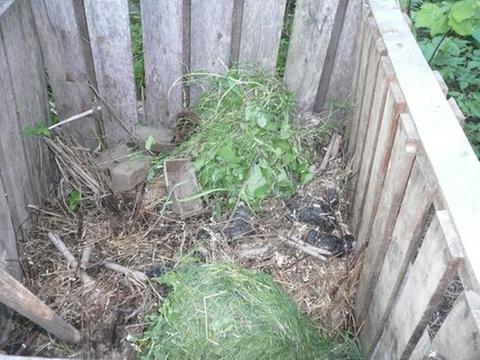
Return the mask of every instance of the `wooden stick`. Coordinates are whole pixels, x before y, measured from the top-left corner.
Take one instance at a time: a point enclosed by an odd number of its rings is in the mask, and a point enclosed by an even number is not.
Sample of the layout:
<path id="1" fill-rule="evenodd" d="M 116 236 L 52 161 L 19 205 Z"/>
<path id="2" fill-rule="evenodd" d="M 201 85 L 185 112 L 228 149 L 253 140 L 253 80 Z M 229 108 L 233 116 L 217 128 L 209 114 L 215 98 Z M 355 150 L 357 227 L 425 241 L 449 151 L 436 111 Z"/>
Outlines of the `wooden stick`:
<path id="1" fill-rule="evenodd" d="M 55 128 L 63 125 L 70 122 L 83 118 L 101 110 L 101 106 L 96 106 L 96 107 L 70 117 L 48 127 L 48 130 L 51 130 Z"/>
<path id="2" fill-rule="evenodd" d="M 82 340 L 81 333 L 66 322 L 44 303 L 20 283 L 0 267 L 0 302 L 11 308 L 29 319 L 43 328 L 50 333 L 66 343 L 77 344 Z"/>
<path id="3" fill-rule="evenodd" d="M 66 246 L 64 242 L 55 234 L 48 232 L 48 237 L 51 242 L 67 261 L 68 265 L 73 269 L 77 269 L 78 267 L 78 263 L 74 256 L 73 255 Z"/>
<path id="4" fill-rule="evenodd" d="M 318 249 L 312 246 L 305 244 L 300 244 L 292 240 L 286 240 L 285 243 L 286 244 L 299 250 L 305 253 L 322 261 L 326 261 L 327 259 L 328 258 L 322 255 L 323 252 L 328 252 L 331 256 L 331 253 L 325 250 Z"/>
<path id="5" fill-rule="evenodd" d="M 271 245 L 266 245 L 262 247 L 261 247 L 242 249 L 240 249 L 236 251 L 236 255 L 241 258 L 245 258 L 260 257 L 264 255 L 271 249 Z"/>
<path id="6" fill-rule="evenodd" d="M 137 280 L 141 282 L 145 282 L 149 279 L 148 278 L 143 272 L 137 271 L 132 270 L 124 266 L 118 264 L 107 262 L 103 262 L 103 266 L 108 269 L 124 275 L 127 276 L 132 276 Z"/>
<path id="7" fill-rule="evenodd" d="M 336 157 L 340 148 L 341 136 L 338 134 L 334 134 L 332 137 L 321 164 L 319 168 L 320 173 L 324 171 L 327 167 L 330 160 L 332 158 Z"/>

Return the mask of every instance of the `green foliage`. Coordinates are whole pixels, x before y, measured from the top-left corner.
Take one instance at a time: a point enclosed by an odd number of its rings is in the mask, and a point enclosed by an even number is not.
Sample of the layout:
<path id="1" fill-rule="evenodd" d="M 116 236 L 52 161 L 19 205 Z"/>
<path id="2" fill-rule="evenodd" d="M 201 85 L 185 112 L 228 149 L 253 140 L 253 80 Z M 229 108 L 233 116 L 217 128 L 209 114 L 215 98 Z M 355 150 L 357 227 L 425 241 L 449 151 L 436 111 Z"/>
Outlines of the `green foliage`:
<path id="1" fill-rule="evenodd" d="M 221 263 L 200 265 L 190 263 L 163 276 L 158 280 L 163 284 L 171 287 L 171 291 L 158 310 L 147 318 L 148 327 L 143 336 L 138 342 L 142 350 L 141 359 L 233 359 L 237 360 L 264 359 L 361 359 L 358 344 L 345 335 L 342 343 L 338 344 L 327 338 L 298 308 L 285 292 L 265 273 L 248 270 L 229 263 Z"/>
<path id="2" fill-rule="evenodd" d="M 150 151 L 152 146 L 155 144 L 155 138 L 154 140 L 153 136 L 149 135 L 145 141 L 145 149 L 148 151 Z"/>
<path id="3" fill-rule="evenodd" d="M 74 213 L 78 208 L 80 206 L 81 200 L 80 192 L 76 190 L 74 190 L 69 194 L 68 201 L 68 208 L 70 212 Z"/>
<path id="4" fill-rule="evenodd" d="M 417 0 L 414 6 L 417 10 L 413 15 L 420 46 L 431 66 L 440 71 L 449 88 L 449 95 L 455 98 L 466 118 L 465 130 L 479 158 L 480 156 L 480 13 L 480 0 L 444 1 L 421 1 Z M 426 34 L 423 29 L 429 30 Z"/>
<path id="5" fill-rule="evenodd" d="M 51 133 L 46 124 L 39 122 L 31 126 L 25 126 L 22 131 L 25 136 L 30 137 L 41 136 L 50 137 Z"/>
<path id="6" fill-rule="evenodd" d="M 145 85 L 144 62 L 143 47 L 142 32 L 142 28 L 140 10 L 140 4 L 139 0 L 130 0 L 130 27 L 132 42 L 132 46 L 134 66 L 134 72 L 137 88 L 140 96 Z"/>
<path id="7" fill-rule="evenodd" d="M 193 109 L 199 116 L 200 122 L 191 137 L 173 152 L 172 157 L 185 157 L 193 160 L 197 176 L 203 190 L 226 189 L 226 192 L 215 194 L 213 198 L 219 205 L 233 207 L 239 198 L 252 207 L 257 207 L 268 196 L 288 197 L 294 193 L 298 186 L 302 186 L 313 178 L 309 168 L 310 153 L 300 140 L 304 135 L 290 124 L 294 103 L 293 95 L 286 90 L 281 80 L 258 71 L 233 69 L 222 75 L 203 73 L 194 73 L 189 76 L 192 85 L 202 84 L 208 88 Z M 322 132 L 321 128 L 310 132 Z"/>
<path id="8" fill-rule="evenodd" d="M 280 42 L 279 46 L 279 50 L 278 54 L 276 67 L 278 75 L 282 77 L 284 73 L 286 62 L 288 50 L 293 24 L 295 9 L 296 0 L 287 0 L 285 13 Z"/>

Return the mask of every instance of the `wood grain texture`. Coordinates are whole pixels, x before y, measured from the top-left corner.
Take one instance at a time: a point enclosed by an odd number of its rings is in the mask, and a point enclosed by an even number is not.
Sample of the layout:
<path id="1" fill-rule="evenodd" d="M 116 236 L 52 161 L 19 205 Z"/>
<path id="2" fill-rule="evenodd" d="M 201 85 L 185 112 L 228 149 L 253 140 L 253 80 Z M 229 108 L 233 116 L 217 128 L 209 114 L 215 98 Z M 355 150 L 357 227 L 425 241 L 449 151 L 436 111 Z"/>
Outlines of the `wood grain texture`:
<path id="1" fill-rule="evenodd" d="M 396 2 L 392 0 L 371 0 L 370 5 L 387 49 L 400 85 L 403 90 L 410 113 L 415 123 L 423 149 L 432 167 L 432 175 L 436 178 L 443 202 L 450 212 L 471 264 L 472 278 L 476 280 L 475 289 L 479 289 L 480 267 L 480 243 L 477 238 L 480 231 L 480 186 L 480 167 L 476 156 L 454 114 L 447 102 L 438 83 L 407 25 Z"/>
<path id="2" fill-rule="evenodd" d="M 56 337 L 65 342 L 75 344 L 79 343 L 81 339 L 81 334 L 75 329 L 61 318 L 26 288 L 5 271 L 0 268 L 0 302 L 13 309 L 43 328 Z"/>
<path id="3" fill-rule="evenodd" d="M 398 215 L 385 258 L 374 290 L 371 295 L 371 301 L 360 336 L 365 354 L 370 354 L 379 338 L 384 325 L 392 308 L 404 276 L 418 246 L 429 209 L 436 191 L 428 186 L 419 164 L 415 161 Z"/>
<path id="4" fill-rule="evenodd" d="M 0 23 L 2 42 L 4 49 L 5 61 L 8 68 L 6 76 L 11 77 L 9 81 L 12 90 L 16 115 L 7 121 L 17 121 L 18 130 L 41 123 L 48 124 L 48 109 L 47 94 L 41 53 L 34 27 L 30 3 L 25 1 L 18 1 L 9 7 L 2 17 Z M 26 189 L 26 201 L 38 203 L 43 195 L 48 192 L 48 180 L 52 176 L 48 149 L 42 143 L 38 137 L 28 137 L 17 134 L 11 141 L 18 141 L 23 144 L 25 157 L 20 156 L 20 161 L 25 161 L 28 171 L 27 180 L 15 178 L 11 181 L 30 181 L 32 190 Z M 6 190 L 16 185 L 9 186 L 7 181 L 5 181 Z M 20 194 L 16 198 L 24 196 Z"/>
<path id="5" fill-rule="evenodd" d="M 395 359 L 408 359 L 442 297 L 450 282 L 453 278 L 464 257 L 461 243 L 447 210 L 436 211 L 436 216 L 430 225 L 414 262 L 406 276 L 402 289 L 396 301 L 379 342 L 376 347 L 371 359 L 384 359 L 386 354 Z"/>
<path id="6" fill-rule="evenodd" d="M 355 154 L 355 159 L 362 157 L 358 162 L 356 173 L 358 174 L 355 189 L 352 216 L 352 225 L 355 233 L 357 233 L 359 223 L 359 219 L 362 215 L 363 203 L 367 190 L 373 161 L 376 149 L 380 127 L 390 84 L 394 79 L 394 73 L 390 63 L 387 57 L 381 56 L 377 78 L 373 94 L 373 101 L 371 106 L 370 117 L 366 131 L 363 149 L 363 154 Z"/>
<path id="7" fill-rule="evenodd" d="M 89 72 L 85 55 L 82 34 L 77 22 L 73 0 L 67 0 L 59 2 L 54 0 L 33 0 L 32 5 L 36 27 L 40 40 L 44 60 L 60 121 L 91 108 L 94 96 L 86 83 L 93 83 L 94 74 Z M 94 149 L 98 144 L 97 137 L 98 131 L 96 121 L 93 117 L 86 117 L 79 120 L 62 126 L 62 130 L 73 135 L 82 145 Z"/>
<path id="8" fill-rule="evenodd" d="M 286 63 L 284 81 L 287 86 L 296 96 L 296 107 L 297 111 L 305 111 L 309 112 L 313 110 L 323 66 L 326 60 L 327 50 L 330 39 L 339 0 L 327 0 L 323 1 L 309 0 L 299 0 L 296 4 L 295 14 Z"/>
<path id="9" fill-rule="evenodd" d="M 362 9 L 362 0 L 348 0 L 346 11 L 339 39 L 331 73 L 324 101 L 321 107 L 335 110 L 339 106 L 345 105 L 347 107 L 353 101 L 352 90 L 355 67 L 355 55 L 361 45 L 357 40 L 359 35 Z M 339 109 L 332 117 L 331 121 L 338 126 L 342 125 L 348 115 L 348 110 Z"/>
<path id="10" fill-rule="evenodd" d="M 371 300 L 371 296 L 387 249 L 396 220 L 400 204 L 403 198 L 417 149 L 417 139 L 415 130 L 407 117 L 403 117 L 399 125 L 394 144 L 385 179 L 385 185 L 383 188 L 378 207 L 377 215 L 373 221 L 372 232 L 368 239 L 362 238 L 357 238 L 357 242 L 361 244 L 367 242 L 359 286 L 356 297 L 356 310 L 357 321 L 363 322 Z"/>
<path id="11" fill-rule="evenodd" d="M 230 62 L 230 52 L 232 31 L 233 11 L 234 0 L 215 1 L 191 0 L 191 16 L 190 39 L 190 65 L 192 71 L 199 70 L 204 70 L 215 73 L 224 73 Z M 202 91 L 201 87 L 197 86 L 193 86 L 190 91 L 191 103 L 195 103 Z"/>
<path id="12" fill-rule="evenodd" d="M 87 22 L 98 90 L 100 94 L 111 106 L 123 124 L 122 126 L 110 112 L 103 107 L 102 115 L 107 143 L 110 146 L 122 139 L 127 138 L 137 120 L 135 82 L 134 76 L 128 5 L 128 0 L 104 0 L 100 1 L 90 0 L 84 0 L 85 11 Z"/>
<path id="13" fill-rule="evenodd" d="M 431 350 L 448 359 L 477 360 L 480 353 L 480 295 L 472 291 L 467 291 L 459 297 L 433 340 L 431 346 Z"/>
<path id="14" fill-rule="evenodd" d="M 145 110 L 146 120 L 149 125 L 170 128 L 174 126 L 176 114 L 182 110 L 182 88 L 181 83 L 172 88 L 175 81 L 181 79 L 183 67 L 183 24 L 182 1 L 154 0 L 141 0 L 141 6 L 143 37 L 143 46 L 145 66 L 146 97 Z"/>
<path id="15" fill-rule="evenodd" d="M 244 0 L 242 18 L 240 41 L 239 64 L 252 64 L 260 66 L 270 74 L 274 73 L 277 60 L 278 51 L 283 23 L 283 19 L 285 10 L 286 0 L 265 0 L 261 1 L 255 0 Z"/>
<path id="16" fill-rule="evenodd" d="M 411 355 L 409 360 L 425 360 L 426 356 L 429 355 L 430 343 L 431 345 L 430 337 L 428 333 L 428 329 L 425 329 L 422 335 L 416 345 Z"/>

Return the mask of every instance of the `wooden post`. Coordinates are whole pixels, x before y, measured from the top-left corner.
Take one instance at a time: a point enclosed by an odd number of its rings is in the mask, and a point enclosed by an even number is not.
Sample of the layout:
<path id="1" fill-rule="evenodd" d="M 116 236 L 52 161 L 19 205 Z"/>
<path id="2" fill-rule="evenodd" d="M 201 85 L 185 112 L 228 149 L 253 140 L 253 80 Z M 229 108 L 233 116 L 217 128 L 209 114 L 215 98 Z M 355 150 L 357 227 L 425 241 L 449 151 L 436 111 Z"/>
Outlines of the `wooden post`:
<path id="1" fill-rule="evenodd" d="M 40 300 L 26 288 L 6 272 L 0 268 L 0 302 L 13 309 L 48 331 L 50 333 L 66 343 L 76 344 L 80 342 L 82 337 L 80 332 L 75 329 L 61 318 L 44 303 Z"/>

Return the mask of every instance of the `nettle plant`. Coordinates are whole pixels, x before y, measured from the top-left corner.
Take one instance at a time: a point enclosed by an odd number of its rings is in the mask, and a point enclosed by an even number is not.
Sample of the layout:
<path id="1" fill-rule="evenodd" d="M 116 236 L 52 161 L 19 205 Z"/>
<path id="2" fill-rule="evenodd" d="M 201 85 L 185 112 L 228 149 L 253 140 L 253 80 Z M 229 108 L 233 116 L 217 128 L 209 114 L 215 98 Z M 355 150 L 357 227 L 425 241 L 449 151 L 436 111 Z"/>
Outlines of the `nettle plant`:
<path id="1" fill-rule="evenodd" d="M 467 118 L 465 130 L 478 156 L 480 157 L 480 0 L 463 0 L 461 1 L 418 1 L 409 4 L 413 10 L 413 18 L 417 33 L 418 41 L 432 68 L 439 70 L 449 86 L 449 95 L 454 97 Z"/>

